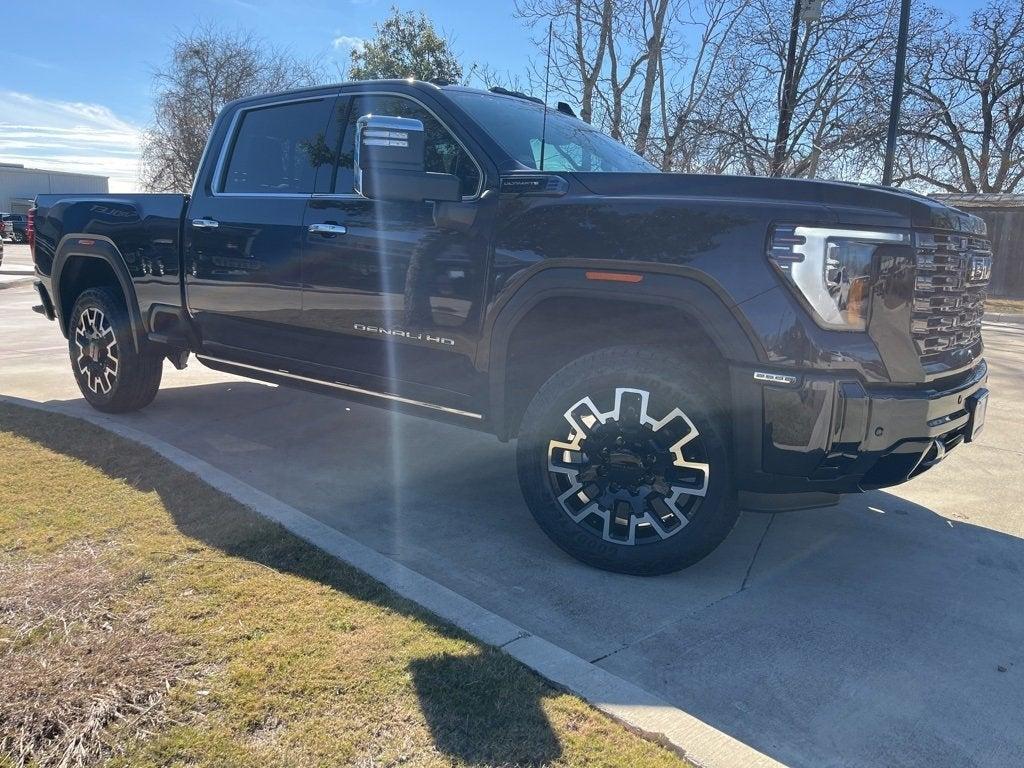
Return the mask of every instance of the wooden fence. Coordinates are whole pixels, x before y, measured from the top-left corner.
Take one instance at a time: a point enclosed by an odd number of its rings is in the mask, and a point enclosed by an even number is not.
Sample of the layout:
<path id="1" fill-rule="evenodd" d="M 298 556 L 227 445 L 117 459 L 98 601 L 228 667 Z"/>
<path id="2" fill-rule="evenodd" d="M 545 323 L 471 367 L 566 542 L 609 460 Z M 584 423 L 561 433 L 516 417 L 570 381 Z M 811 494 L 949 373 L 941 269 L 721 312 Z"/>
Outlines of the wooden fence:
<path id="1" fill-rule="evenodd" d="M 933 196 L 943 202 L 978 216 L 986 221 L 993 252 L 993 271 L 988 293 L 993 296 L 1015 298 L 1024 298 L 1024 195 L 1012 194 L 937 194 Z"/>

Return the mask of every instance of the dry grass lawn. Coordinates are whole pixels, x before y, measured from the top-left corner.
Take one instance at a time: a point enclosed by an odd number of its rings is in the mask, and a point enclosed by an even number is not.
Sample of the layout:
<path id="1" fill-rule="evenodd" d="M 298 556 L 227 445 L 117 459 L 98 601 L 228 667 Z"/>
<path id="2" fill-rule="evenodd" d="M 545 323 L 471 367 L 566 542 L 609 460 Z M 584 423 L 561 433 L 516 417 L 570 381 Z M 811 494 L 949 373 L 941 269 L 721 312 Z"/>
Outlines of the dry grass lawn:
<path id="1" fill-rule="evenodd" d="M 675 755 L 630 733 L 574 697 L 557 691 L 510 657 L 478 643 L 375 582 L 265 520 L 146 449 L 77 420 L 0 404 L 0 723 L 0 766 L 138 766 L 491 765 L 666 766 L 683 764 Z"/>

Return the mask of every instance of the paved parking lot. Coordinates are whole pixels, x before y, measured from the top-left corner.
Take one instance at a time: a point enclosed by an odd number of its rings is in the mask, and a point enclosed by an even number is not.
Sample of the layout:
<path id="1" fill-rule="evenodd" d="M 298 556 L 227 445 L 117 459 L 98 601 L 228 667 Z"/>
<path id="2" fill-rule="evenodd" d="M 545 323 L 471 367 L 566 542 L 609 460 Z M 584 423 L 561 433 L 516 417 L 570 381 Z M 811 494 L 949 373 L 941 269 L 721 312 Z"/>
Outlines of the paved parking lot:
<path id="1" fill-rule="evenodd" d="M 597 572 L 568 558 L 542 535 L 522 503 L 514 476 L 513 447 L 470 431 L 212 372 L 193 362 L 183 374 L 167 368 L 162 392 L 147 411 L 122 417 L 124 422 L 181 448 L 405 564 L 533 632 L 667 699 L 689 713 L 772 757 L 792 766 L 939 765 L 1010 767 L 1024 760 L 1024 326 L 985 326 L 993 394 L 985 433 L 977 444 L 957 449 L 938 468 L 898 488 L 849 498 L 833 509 L 776 515 L 745 514 L 725 545 L 692 570 L 652 580 Z M 0 290 L 0 393 L 42 401 L 67 401 L 84 410 L 69 369 L 65 342 L 55 327 L 29 310 L 36 298 L 29 285 Z M 24 247 L 7 245 L 8 259 Z"/>
<path id="2" fill-rule="evenodd" d="M 22 284 L 31 279 L 33 270 L 27 246 L 5 242 L 3 258 L 0 264 L 0 289 Z"/>

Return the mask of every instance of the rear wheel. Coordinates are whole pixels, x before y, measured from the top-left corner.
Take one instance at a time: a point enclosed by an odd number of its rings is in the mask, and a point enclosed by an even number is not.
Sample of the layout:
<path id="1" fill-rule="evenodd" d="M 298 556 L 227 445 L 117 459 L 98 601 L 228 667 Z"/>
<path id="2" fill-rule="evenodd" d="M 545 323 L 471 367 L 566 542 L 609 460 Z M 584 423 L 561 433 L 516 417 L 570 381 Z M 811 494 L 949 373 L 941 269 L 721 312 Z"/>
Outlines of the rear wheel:
<path id="1" fill-rule="evenodd" d="M 728 447 L 728 413 L 723 399 L 707 381 L 694 372 L 695 363 L 643 348 L 621 347 L 591 353 L 562 368 L 543 385 L 524 414 L 517 451 L 519 478 L 524 497 L 536 520 L 556 544 L 578 559 L 603 569 L 651 576 L 682 569 L 702 559 L 724 539 L 737 520 L 738 510 Z"/>
<path id="2" fill-rule="evenodd" d="M 132 340 L 130 319 L 120 294 L 107 286 L 84 291 L 76 301 L 69 320 L 69 349 L 73 372 L 81 392 L 90 405 L 103 412 L 118 413 L 137 410 L 146 406 L 154 399 L 160 386 L 163 357 L 149 350 L 137 351 Z"/>

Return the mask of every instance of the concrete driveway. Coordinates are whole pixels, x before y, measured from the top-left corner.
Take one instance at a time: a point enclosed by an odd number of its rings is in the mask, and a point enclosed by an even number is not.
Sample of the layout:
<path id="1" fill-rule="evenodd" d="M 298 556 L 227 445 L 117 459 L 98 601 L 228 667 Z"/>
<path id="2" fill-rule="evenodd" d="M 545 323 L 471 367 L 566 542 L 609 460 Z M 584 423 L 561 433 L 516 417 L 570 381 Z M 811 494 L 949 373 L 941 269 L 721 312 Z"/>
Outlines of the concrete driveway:
<path id="1" fill-rule="evenodd" d="M 936 469 L 894 490 L 851 497 L 834 509 L 775 515 L 745 514 L 725 545 L 693 569 L 654 580 L 596 572 L 568 558 L 540 533 L 521 500 L 514 476 L 513 447 L 471 431 L 212 372 L 193 362 L 184 374 L 167 367 L 162 391 L 152 407 L 122 420 L 220 468 L 407 565 L 527 629 L 655 693 L 696 717 L 782 762 L 795 766 L 1012 766 L 1024 760 L 1024 327 L 988 325 L 985 329 L 993 392 L 986 431 L 979 443 L 958 449 Z M 70 373 L 65 342 L 54 325 L 29 310 L 36 300 L 30 285 L 0 290 L 0 393 L 42 401 L 69 401 L 86 411 Z"/>
<path id="2" fill-rule="evenodd" d="M 31 280 L 33 273 L 33 266 L 27 245 L 16 245 L 5 241 L 3 258 L 0 262 L 0 289 L 22 285 Z"/>

